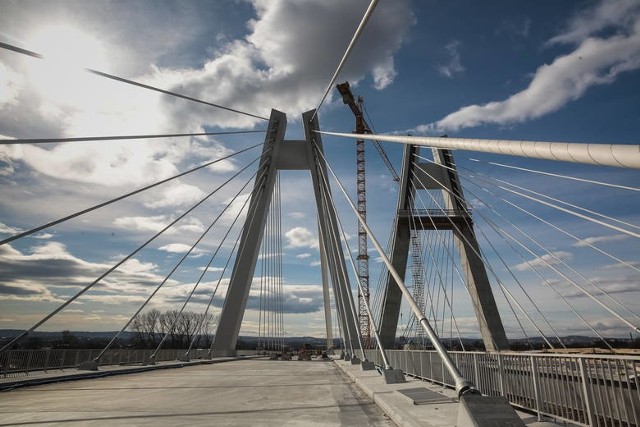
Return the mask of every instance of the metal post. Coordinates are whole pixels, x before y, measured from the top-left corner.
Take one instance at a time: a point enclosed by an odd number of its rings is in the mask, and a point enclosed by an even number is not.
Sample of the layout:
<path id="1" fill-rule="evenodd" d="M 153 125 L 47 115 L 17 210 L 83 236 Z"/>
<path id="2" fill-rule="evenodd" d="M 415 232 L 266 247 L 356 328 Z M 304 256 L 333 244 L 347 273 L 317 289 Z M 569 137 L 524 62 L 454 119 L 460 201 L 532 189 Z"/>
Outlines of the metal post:
<path id="1" fill-rule="evenodd" d="M 501 396 L 506 397 L 505 395 L 504 382 L 503 369 L 501 356 L 498 352 L 497 356 L 498 372 L 499 381 L 500 393 Z"/>
<path id="2" fill-rule="evenodd" d="M 585 411 L 587 415 L 588 425 L 593 426 L 594 424 L 592 409 L 593 404 L 592 402 L 592 398 L 587 382 L 590 381 L 587 376 L 586 370 L 584 364 L 583 359 L 579 357 L 578 360 L 578 366 L 580 371 L 582 386 L 583 398 Z"/>
<path id="3" fill-rule="evenodd" d="M 530 356 L 530 360 L 531 372 L 533 387 L 534 395 L 536 402 L 535 406 L 536 408 L 538 421 L 542 421 L 540 410 L 541 412 L 541 399 L 540 386 L 538 381 L 537 370 L 537 364 L 534 356 Z"/>
<path id="4" fill-rule="evenodd" d="M 478 366 L 477 353 L 473 353 L 473 360 L 474 370 L 475 384 L 479 384 L 479 377 Z"/>

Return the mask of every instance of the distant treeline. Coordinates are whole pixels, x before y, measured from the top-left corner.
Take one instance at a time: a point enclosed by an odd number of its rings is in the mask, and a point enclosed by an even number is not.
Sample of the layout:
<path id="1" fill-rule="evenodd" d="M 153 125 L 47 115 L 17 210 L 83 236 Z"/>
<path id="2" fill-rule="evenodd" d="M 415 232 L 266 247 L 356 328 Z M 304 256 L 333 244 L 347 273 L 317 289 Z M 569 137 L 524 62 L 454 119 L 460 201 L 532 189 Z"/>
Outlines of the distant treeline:
<path id="1" fill-rule="evenodd" d="M 167 334 L 162 348 L 187 348 L 193 339 L 193 348 L 207 348 L 211 346 L 217 321 L 215 316 L 207 315 L 204 320 L 201 313 L 151 310 L 135 318 L 128 330 L 122 333 L 111 348 L 132 348 L 136 349 L 155 348 Z M 60 332 L 34 332 L 15 345 L 13 349 L 103 349 L 117 332 L 113 331 L 99 332 L 75 331 L 64 330 Z M 607 349 L 603 342 L 597 338 L 585 336 L 568 336 L 561 339 L 567 348 L 584 348 Z M 310 345 L 318 349 L 326 347 L 326 338 L 304 336 L 283 338 L 285 345 L 293 349 L 300 348 L 304 345 Z M 528 341 L 524 339 L 509 340 L 511 350 L 516 351 L 543 350 L 549 348 L 541 337 L 531 337 Z M 606 338 L 610 345 L 616 349 L 640 349 L 640 339 Z M 428 340 L 423 343 L 403 337 L 396 338 L 395 348 L 433 349 Z M 239 336 L 237 349 L 257 349 L 261 339 L 251 336 Z M 482 340 L 474 338 L 462 338 L 465 351 L 485 351 Z M 21 330 L 0 330 L 0 346 L 4 345 L 24 331 Z M 460 340 L 445 338 L 441 340 L 447 350 L 458 351 L 463 350 Z M 333 342 L 334 348 L 341 348 L 341 340 L 336 338 Z M 550 340 L 555 347 L 562 348 L 556 339 Z"/>

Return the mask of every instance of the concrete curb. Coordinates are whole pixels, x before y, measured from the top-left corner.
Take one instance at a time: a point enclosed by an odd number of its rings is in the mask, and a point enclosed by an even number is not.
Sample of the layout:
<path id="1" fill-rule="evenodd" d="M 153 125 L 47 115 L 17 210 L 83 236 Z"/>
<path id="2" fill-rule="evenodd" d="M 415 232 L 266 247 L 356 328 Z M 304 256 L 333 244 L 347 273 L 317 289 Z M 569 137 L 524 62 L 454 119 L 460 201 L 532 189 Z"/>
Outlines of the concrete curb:
<path id="1" fill-rule="evenodd" d="M 335 360 L 336 365 L 366 394 L 378 405 L 393 422 L 400 426 L 420 427 L 429 426 L 452 426 L 457 416 L 458 402 L 434 405 L 414 405 L 394 391 L 411 388 L 426 387 L 428 383 L 407 376 L 407 383 L 393 384 L 385 384 L 381 375 L 376 371 L 361 371 L 342 361 Z M 453 397 L 444 395 L 443 397 Z M 433 414 L 438 416 L 429 416 Z"/>

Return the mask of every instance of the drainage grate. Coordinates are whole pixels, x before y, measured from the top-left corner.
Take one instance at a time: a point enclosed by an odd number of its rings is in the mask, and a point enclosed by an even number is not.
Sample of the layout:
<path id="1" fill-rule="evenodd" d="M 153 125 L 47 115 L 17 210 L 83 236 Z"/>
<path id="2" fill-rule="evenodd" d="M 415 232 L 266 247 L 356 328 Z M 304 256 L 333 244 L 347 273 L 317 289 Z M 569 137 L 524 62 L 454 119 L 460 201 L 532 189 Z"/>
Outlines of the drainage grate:
<path id="1" fill-rule="evenodd" d="M 417 405 L 455 402 L 455 399 L 448 397 L 436 392 L 426 389 L 428 388 L 421 387 L 419 388 L 411 388 L 399 390 L 395 391 L 399 393 L 410 400 L 414 405 Z"/>

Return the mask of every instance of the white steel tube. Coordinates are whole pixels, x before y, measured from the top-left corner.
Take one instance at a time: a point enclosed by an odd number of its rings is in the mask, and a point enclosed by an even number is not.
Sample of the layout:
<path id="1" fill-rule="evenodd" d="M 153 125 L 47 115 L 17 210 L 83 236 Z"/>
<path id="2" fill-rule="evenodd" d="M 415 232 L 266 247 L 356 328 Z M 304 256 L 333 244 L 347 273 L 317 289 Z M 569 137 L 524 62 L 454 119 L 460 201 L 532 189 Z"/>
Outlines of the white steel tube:
<path id="1" fill-rule="evenodd" d="M 640 145 L 578 143 L 531 141 L 480 139 L 433 137 L 342 133 L 317 131 L 322 134 L 357 139 L 363 139 L 392 142 L 430 147 L 493 153 L 521 157 L 537 158 L 550 160 L 599 165 L 640 169 Z"/>

